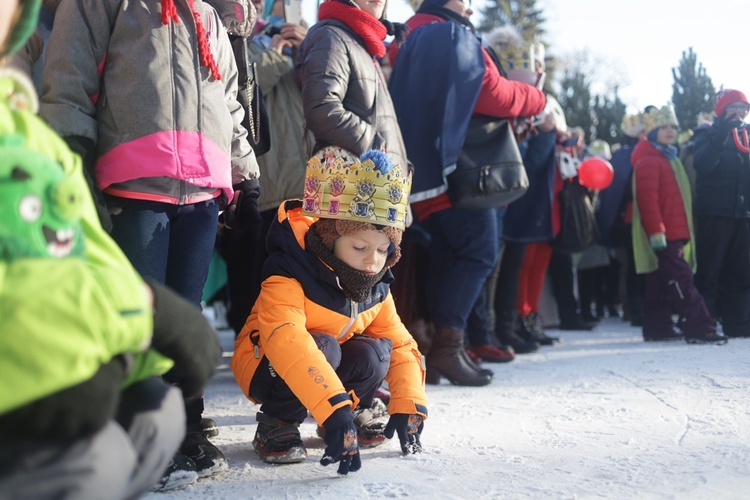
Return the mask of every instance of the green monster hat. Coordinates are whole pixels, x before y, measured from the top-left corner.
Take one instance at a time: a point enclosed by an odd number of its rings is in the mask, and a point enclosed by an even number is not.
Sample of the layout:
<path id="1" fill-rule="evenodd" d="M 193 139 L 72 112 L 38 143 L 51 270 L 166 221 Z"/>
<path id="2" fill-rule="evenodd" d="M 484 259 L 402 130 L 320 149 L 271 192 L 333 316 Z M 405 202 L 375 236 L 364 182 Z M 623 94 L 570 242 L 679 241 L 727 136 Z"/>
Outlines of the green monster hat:
<path id="1" fill-rule="evenodd" d="M 84 250 L 81 221 L 84 194 L 79 183 L 66 175 L 60 165 L 47 157 L 26 147 L 22 135 L 11 134 L 0 136 L 0 214 L 0 260 L 8 261 L 21 258 L 61 258 L 69 256 L 82 256 Z"/>
<path id="2" fill-rule="evenodd" d="M 41 0 L 20 0 L 20 6 L 21 11 L 20 18 L 16 24 L 12 27 L 7 40 L 0 40 L 0 57 L 11 55 L 21 48 L 27 40 L 33 33 L 37 25 L 41 4 Z"/>

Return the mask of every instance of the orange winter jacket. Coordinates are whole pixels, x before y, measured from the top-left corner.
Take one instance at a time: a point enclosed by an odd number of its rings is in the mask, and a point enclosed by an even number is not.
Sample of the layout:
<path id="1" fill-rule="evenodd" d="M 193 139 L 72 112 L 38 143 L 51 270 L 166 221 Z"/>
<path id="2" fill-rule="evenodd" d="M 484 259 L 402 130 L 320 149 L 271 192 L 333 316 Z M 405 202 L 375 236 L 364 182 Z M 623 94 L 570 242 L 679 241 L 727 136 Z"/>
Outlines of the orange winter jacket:
<path id="1" fill-rule="evenodd" d="M 389 413 L 419 414 L 427 417 L 422 357 L 415 341 L 399 318 L 388 285 L 394 279 L 389 271 L 373 289 L 369 299 L 359 304 L 349 300 L 338 285 L 336 274 L 317 257 L 305 250 L 304 234 L 317 219 L 301 214 L 301 200 L 288 200 L 279 207 L 278 215 L 269 232 L 267 243 L 269 254 L 263 270 L 264 279 L 259 297 L 236 341 L 231 367 L 238 384 L 247 397 L 257 403 L 250 395 L 254 374 L 265 356 L 275 373 L 283 379 L 320 425 L 337 409 L 349 405 L 355 406 L 359 397 L 348 397 L 342 383 L 309 332 L 329 334 L 342 344 L 357 335 L 391 339 L 393 346 L 390 365 L 386 378 L 391 394 Z"/>

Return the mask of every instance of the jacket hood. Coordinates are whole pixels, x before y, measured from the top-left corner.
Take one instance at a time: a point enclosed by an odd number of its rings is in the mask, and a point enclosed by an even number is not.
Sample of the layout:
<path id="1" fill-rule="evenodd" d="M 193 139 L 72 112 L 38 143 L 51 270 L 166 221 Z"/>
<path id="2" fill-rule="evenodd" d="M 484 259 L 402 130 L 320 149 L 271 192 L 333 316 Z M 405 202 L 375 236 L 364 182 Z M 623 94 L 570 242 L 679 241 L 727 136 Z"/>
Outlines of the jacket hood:
<path id="1" fill-rule="evenodd" d="M 266 242 L 267 249 L 269 256 L 264 265 L 262 276 L 264 280 L 273 275 L 285 276 L 298 280 L 302 285 L 306 295 L 319 303 L 338 303 L 339 307 L 347 303 L 335 272 L 317 257 L 305 248 L 305 237 L 311 226 L 319 218 L 302 215 L 302 200 L 294 199 L 283 202 L 278 209 L 277 218 L 271 225 Z M 387 295 L 387 288 L 394 278 L 391 271 L 387 270 L 382 279 L 373 289 L 370 300 L 365 301 L 363 310 L 379 302 L 378 295 L 381 299 Z"/>

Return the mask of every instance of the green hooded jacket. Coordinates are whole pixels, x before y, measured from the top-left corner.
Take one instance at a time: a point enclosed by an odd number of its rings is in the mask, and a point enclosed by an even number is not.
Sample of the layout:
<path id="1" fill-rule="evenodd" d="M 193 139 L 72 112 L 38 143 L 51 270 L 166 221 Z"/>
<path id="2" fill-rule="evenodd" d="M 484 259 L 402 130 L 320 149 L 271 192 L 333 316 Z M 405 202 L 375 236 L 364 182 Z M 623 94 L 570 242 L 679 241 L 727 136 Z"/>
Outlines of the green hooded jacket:
<path id="1" fill-rule="evenodd" d="M 13 108 L 4 98 L 0 105 L 0 134 L 19 134 L 25 138 L 27 147 L 58 161 L 66 172 L 85 188 L 82 222 L 86 250 L 84 258 L 0 260 L 0 379 L 7 382 L 0 385 L 0 414 L 19 407 L 85 381 L 96 373 L 101 365 L 119 354 L 132 353 L 134 363 L 125 385 L 155 375 L 164 374 L 172 365 L 172 361 L 149 349 L 153 326 L 153 314 L 149 295 L 143 281 L 117 245 L 101 227 L 83 175 L 81 161 L 50 128 L 31 112 Z M 0 77 L 0 87 L 14 84 Z"/>

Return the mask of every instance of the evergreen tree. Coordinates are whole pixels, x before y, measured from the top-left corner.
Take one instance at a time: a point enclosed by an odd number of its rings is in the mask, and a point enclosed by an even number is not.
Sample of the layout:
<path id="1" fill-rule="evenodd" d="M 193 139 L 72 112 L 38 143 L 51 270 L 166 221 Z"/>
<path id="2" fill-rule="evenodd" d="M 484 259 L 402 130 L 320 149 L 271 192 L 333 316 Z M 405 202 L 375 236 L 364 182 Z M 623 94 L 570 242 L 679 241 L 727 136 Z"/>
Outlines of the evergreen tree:
<path id="1" fill-rule="evenodd" d="M 526 41 L 538 40 L 542 41 L 545 33 L 543 26 L 545 21 L 541 8 L 536 6 L 536 0 L 488 0 L 485 6 L 480 11 L 482 20 L 478 27 L 478 31 L 487 33 L 500 26 L 511 25 L 518 29 Z"/>
<path id="2" fill-rule="evenodd" d="M 673 68 L 672 72 L 674 81 L 673 86 L 672 100 L 678 122 L 682 130 L 689 130 L 697 126 L 697 116 L 701 113 L 713 110 L 712 100 L 715 90 L 711 80 L 707 75 L 704 66 L 697 62 L 697 56 L 690 47 L 687 52 L 683 52 L 678 68 Z"/>
<path id="3" fill-rule="evenodd" d="M 593 113 L 596 118 L 594 126 L 594 139 L 602 139 L 611 145 L 618 141 L 621 134 L 620 126 L 626 113 L 626 105 L 620 100 L 617 87 L 615 87 L 614 94 L 614 99 L 598 95 L 594 98 Z"/>
<path id="4" fill-rule="evenodd" d="M 574 127 L 581 127 L 584 131 L 586 143 L 589 143 L 594 129 L 595 118 L 592 112 L 591 104 L 592 100 L 591 90 L 591 86 L 583 72 L 577 69 L 569 69 L 564 72 L 563 78 L 560 84 L 561 90 L 557 98 L 561 106 L 569 126 Z"/>

